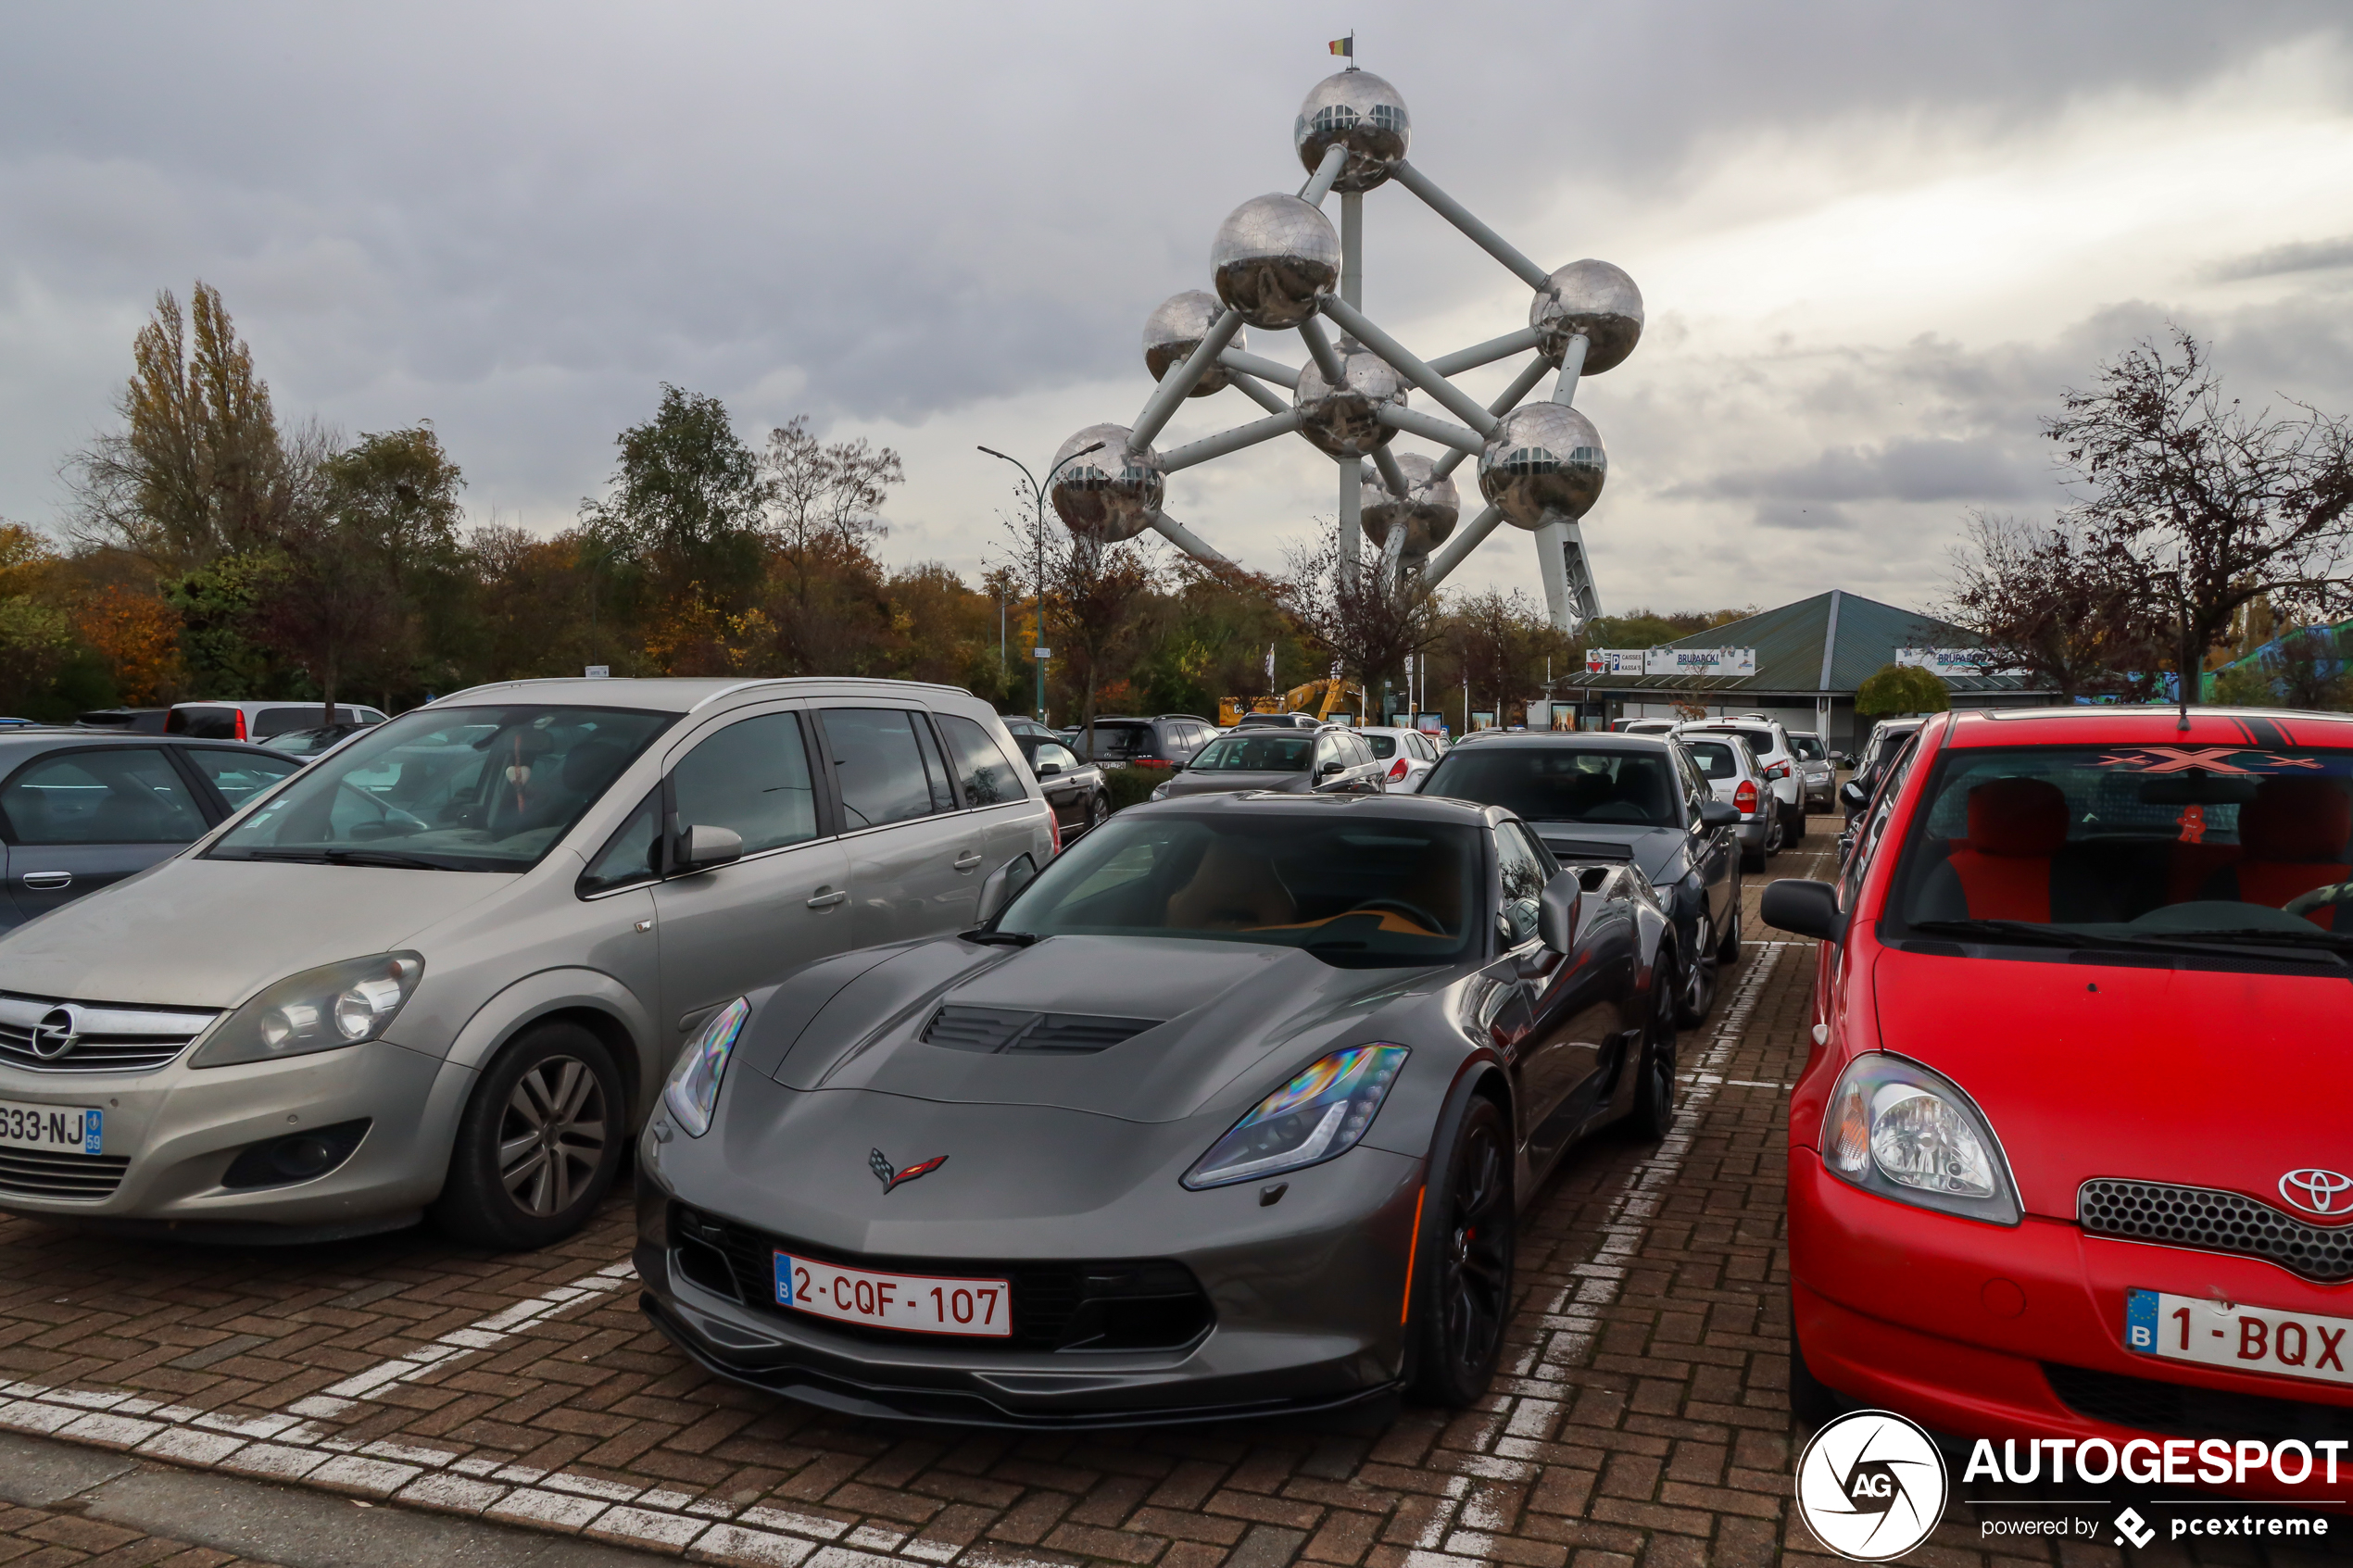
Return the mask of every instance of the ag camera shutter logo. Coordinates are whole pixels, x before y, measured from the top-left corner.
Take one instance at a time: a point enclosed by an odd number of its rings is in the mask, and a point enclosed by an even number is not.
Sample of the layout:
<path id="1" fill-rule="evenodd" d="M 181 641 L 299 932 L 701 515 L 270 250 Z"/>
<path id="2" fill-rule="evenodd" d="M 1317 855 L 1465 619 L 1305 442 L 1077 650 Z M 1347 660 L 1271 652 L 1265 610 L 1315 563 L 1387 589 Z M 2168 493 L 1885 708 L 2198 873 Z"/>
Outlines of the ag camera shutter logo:
<path id="1" fill-rule="evenodd" d="M 1804 1450 L 1797 1470 L 1794 1497 L 1806 1524 L 1825 1548 L 1853 1562 L 1882 1562 L 1903 1555 L 1924 1542 L 1942 1518 L 1949 1495 L 1949 1477 L 1944 1457 L 1920 1426 L 1889 1411 L 1872 1410 L 1851 1412 L 1821 1426 Z"/>

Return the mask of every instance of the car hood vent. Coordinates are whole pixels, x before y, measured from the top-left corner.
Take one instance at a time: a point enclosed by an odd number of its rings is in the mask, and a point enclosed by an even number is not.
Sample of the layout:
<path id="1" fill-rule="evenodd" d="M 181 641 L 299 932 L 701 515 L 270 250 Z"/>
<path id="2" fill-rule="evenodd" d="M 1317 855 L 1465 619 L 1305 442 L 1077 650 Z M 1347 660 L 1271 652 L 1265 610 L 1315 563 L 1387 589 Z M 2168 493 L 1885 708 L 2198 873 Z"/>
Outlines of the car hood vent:
<path id="1" fill-rule="evenodd" d="M 1632 859 L 1633 846 L 1626 842 L 1604 842 L 1550 834 L 1541 834 L 1545 845 L 1556 857 L 1585 860 L 1625 862 Z"/>
<path id="2" fill-rule="evenodd" d="M 925 1043 L 941 1047 L 987 1054 L 1015 1053 L 1077 1055 L 1098 1053 L 1157 1025 L 1161 1021 L 1066 1013 L 1049 1013 L 956 1005 L 943 1006 L 926 1025 L 921 1037 Z"/>

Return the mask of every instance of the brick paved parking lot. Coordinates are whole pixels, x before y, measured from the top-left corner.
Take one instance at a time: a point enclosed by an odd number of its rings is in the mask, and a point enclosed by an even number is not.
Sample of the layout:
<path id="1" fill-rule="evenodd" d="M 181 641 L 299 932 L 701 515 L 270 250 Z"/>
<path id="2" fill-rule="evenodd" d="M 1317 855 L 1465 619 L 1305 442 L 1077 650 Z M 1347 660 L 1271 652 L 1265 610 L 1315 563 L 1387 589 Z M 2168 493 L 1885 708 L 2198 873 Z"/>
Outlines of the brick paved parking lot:
<path id="1" fill-rule="evenodd" d="M 1442 1568 L 1474 1560 L 1548 1568 L 1798 1562 L 1819 1551 L 1791 1510 L 1782 1122 L 1786 1087 L 1805 1059 L 1814 955 L 1755 922 L 1760 879 L 1748 887 L 1747 955 L 1705 1029 L 1683 1038 L 1683 1109 L 1664 1145 L 1604 1139 L 1574 1155 L 1524 1220 L 1520 1304 L 1498 1388 L 1480 1410 L 1455 1414 L 1409 1408 L 1354 1422 L 1042 1436 L 906 1426 L 839 1418 L 711 1379 L 670 1348 L 636 1310 L 624 1200 L 569 1244 L 534 1255 L 453 1252 L 428 1232 L 280 1253 L 182 1248 L 84 1238 L 33 1222 L 0 1219 L 0 1426 L 413 1507 L 468 1514 L 701 1560 L 818 1568 L 1105 1562 L 1172 1568 L 1278 1568 L 1287 1563 Z M 1968 1508 L 1957 1505 L 1922 1560 L 1942 1563 L 2188 1562 L 2098 1545 L 1983 1547 Z M 1776 875 L 1824 874 L 1834 822 L 1818 817 L 1813 837 L 1773 865 Z"/>

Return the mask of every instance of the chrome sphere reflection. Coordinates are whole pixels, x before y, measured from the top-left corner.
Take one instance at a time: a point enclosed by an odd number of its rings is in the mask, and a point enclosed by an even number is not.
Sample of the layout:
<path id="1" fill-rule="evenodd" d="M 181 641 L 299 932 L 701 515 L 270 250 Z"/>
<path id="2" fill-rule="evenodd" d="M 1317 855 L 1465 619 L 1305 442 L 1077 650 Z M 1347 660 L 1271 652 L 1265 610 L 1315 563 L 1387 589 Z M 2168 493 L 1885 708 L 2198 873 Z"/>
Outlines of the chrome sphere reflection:
<path id="1" fill-rule="evenodd" d="M 1295 144 L 1303 164 L 1311 174 L 1317 169 L 1327 148 L 1336 144 L 1345 147 L 1349 155 L 1333 188 L 1342 192 L 1364 192 L 1382 184 L 1407 152 L 1411 124 L 1402 96 L 1389 82 L 1370 72 L 1351 69 L 1327 77 L 1307 94 L 1294 125 Z"/>
<path id="2" fill-rule="evenodd" d="M 1146 365 L 1156 383 L 1189 358 L 1222 315 L 1224 307 L 1214 295 L 1195 289 L 1173 295 L 1151 313 L 1144 327 L 1142 341 Z M 1229 384 L 1229 373 L 1214 361 L 1188 395 L 1200 397 L 1221 390 Z M 1246 347 L 1246 332 L 1238 329 L 1228 345 L 1238 350 Z"/>
<path id="3" fill-rule="evenodd" d="M 1391 494 L 1375 464 L 1365 463 L 1361 470 L 1364 488 L 1361 518 L 1365 533 L 1376 547 L 1386 549 L 1392 526 L 1404 528 L 1402 558 L 1409 562 L 1423 558 L 1451 535 L 1460 514 L 1457 489 L 1450 477 L 1433 477 L 1434 460 L 1417 454 L 1400 454 L 1395 460 L 1409 486 L 1403 497 Z"/>
<path id="4" fill-rule="evenodd" d="M 1391 366 L 1345 334 L 1339 341 L 1338 349 L 1342 361 L 1343 380 L 1337 388 L 1329 383 L 1312 357 L 1301 371 L 1293 397 L 1301 434 L 1319 449 L 1335 458 L 1359 458 L 1388 443 L 1395 432 L 1378 421 L 1377 410 L 1384 404 L 1404 407 L 1407 397 L 1407 383 Z"/>
<path id="5" fill-rule="evenodd" d="M 1606 453 L 1594 424 L 1576 409 L 1547 402 L 1524 406 L 1504 418 L 1478 459 L 1480 492 L 1514 525 L 1532 531 L 1553 521 L 1579 519 L 1592 507 L 1603 487 L 1607 467 Z"/>
<path id="6" fill-rule="evenodd" d="M 1530 306 L 1529 326 L 1538 332 L 1540 351 L 1557 363 L 1564 357 L 1569 338 L 1581 332 L 1590 340 L 1581 373 L 1596 375 L 1622 362 L 1635 347 L 1644 324 L 1642 294 L 1629 274 L 1610 263 L 1587 257 L 1554 270 L 1545 289 L 1538 291 Z"/>
<path id="7" fill-rule="evenodd" d="M 1067 439 L 1055 454 L 1056 465 L 1089 445 L 1101 442 L 1101 448 L 1059 467 L 1049 492 L 1055 513 L 1073 533 L 1106 544 L 1131 539 L 1145 530 L 1163 506 L 1165 477 L 1157 454 L 1148 448 L 1140 452 L 1134 448 L 1130 428 L 1111 423 L 1087 427 Z"/>
<path id="8" fill-rule="evenodd" d="M 1290 330 L 1315 313 L 1321 300 L 1338 284 L 1341 256 L 1339 235 L 1320 210 L 1295 196 L 1277 192 L 1250 200 L 1235 209 L 1220 226 L 1213 245 L 1211 264 L 1216 295 L 1225 304 L 1239 310 L 1248 325 L 1267 330 Z"/>

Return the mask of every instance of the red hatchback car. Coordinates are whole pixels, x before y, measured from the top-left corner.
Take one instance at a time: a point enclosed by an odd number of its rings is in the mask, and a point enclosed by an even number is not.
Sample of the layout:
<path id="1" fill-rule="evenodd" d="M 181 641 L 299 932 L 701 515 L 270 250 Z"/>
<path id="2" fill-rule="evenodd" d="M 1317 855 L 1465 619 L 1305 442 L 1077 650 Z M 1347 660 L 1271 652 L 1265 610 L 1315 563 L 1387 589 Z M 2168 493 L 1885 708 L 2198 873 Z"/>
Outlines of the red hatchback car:
<path id="1" fill-rule="evenodd" d="M 2353 1427 L 2353 721 L 2340 715 L 2192 709 L 2184 730 L 2173 709 L 2076 709 L 1935 716 L 1878 793 L 1838 884 L 1777 882 L 1763 897 L 1767 922 L 1822 940 L 1812 1053 L 1792 1098 L 1789 1167 L 1794 1407 L 1812 1424 L 1851 1402 L 1889 1409 L 1957 1436 L 2028 1439 L 2231 1438 L 2346 1445 Z"/>

